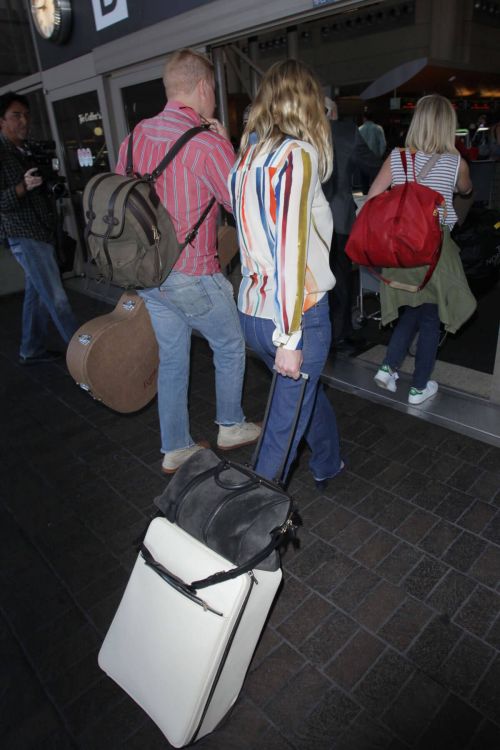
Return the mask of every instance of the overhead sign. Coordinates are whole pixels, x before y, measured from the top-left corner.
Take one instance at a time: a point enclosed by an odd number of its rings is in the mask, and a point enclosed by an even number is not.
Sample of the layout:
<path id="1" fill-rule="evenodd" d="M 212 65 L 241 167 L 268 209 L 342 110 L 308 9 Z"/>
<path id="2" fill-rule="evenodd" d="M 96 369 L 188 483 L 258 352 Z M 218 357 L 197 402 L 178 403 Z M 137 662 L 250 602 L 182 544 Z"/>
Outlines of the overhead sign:
<path id="1" fill-rule="evenodd" d="M 128 15 L 127 0 L 92 0 L 95 22 L 97 31 L 126 19 Z"/>
<path id="2" fill-rule="evenodd" d="M 65 44 L 57 45 L 38 36 L 36 41 L 43 71 L 49 69 L 91 52 L 96 48 L 176 16 L 209 4 L 214 0 L 142 0 L 72 0 L 73 16 L 71 33 Z M 49 6 L 55 5 L 54 0 L 50 0 Z M 36 0 L 38 5 L 42 5 L 41 0 Z M 147 59 L 147 49 L 143 54 Z"/>

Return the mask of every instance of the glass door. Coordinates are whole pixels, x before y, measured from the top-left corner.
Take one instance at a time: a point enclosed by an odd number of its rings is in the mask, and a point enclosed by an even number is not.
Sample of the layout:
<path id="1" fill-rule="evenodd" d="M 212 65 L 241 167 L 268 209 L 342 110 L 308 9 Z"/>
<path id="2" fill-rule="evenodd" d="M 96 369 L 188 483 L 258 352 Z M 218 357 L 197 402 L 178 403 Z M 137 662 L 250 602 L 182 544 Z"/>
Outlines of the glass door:
<path id="1" fill-rule="evenodd" d="M 91 277 L 95 276 L 95 267 L 88 263 L 86 247 L 83 234 L 85 225 L 82 202 L 84 188 L 90 177 L 97 173 L 110 171 L 111 167 L 110 153 L 113 147 L 110 135 L 111 131 L 102 82 L 101 78 L 94 78 L 58 90 L 52 93 L 50 114 L 54 132 L 58 133 L 58 145 L 63 171 L 66 178 L 68 195 L 64 205 L 66 224 L 70 225 L 69 233 L 78 241 L 78 251 L 75 266 L 76 272 L 82 272 Z"/>
<path id="2" fill-rule="evenodd" d="M 110 165 L 97 92 L 90 91 L 52 103 L 57 121 L 66 174 L 68 191 L 76 220 L 80 243 L 83 250 L 84 262 L 88 261 L 83 235 L 85 220 L 83 214 L 82 200 L 84 188 L 90 177 L 97 173 L 110 171 Z"/>
<path id="3" fill-rule="evenodd" d="M 142 119 L 154 116 L 164 108 L 166 101 L 166 97 L 162 79 L 165 59 L 162 59 L 139 65 L 130 70 L 122 71 L 112 75 L 108 82 L 114 118 L 115 133 L 119 144 L 135 126 Z"/>
<path id="4" fill-rule="evenodd" d="M 154 116 L 164 108 L 166 101 L 166 97 L 162 79 L 157 78 L 150 81 L 123 87 L 122 90 L 122 97 L 125 116 L 128 130 L 131 131 L 141 120 Z"/>

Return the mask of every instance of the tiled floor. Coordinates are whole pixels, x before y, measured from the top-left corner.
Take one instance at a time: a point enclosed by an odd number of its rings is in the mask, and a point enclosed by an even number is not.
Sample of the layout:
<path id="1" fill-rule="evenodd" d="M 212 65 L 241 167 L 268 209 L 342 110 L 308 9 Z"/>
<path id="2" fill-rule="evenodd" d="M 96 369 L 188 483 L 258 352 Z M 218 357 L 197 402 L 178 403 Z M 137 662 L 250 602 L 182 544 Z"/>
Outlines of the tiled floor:
<path id="1" fill-rule="evenodd" d="M 299 549 L 289 548 L 283 558 L 284 582 L 259 645 L 237 705 L 221 727 L 196 745 L 211 750 L 400 750 L 405 747 L 426 750 L 497 750 L 500 746 L 500 450 L 348 394 L 328 390 L 339 420 L 347 469 L 322 493 L 316 490 L 307 470 L 307 455 L 304 451 L 290 487 L 302 514 Z M 152 500 L 166 485 L 160 471 L 159 436 L 155 402 L 139 414 L 119 415 L 94 402 L 71 382 L 63 363 L 24 368 L 17 364 L 21 296 L 0 299 L 1 488 L 0 559 L 1 747 L 5 750 L 101 749 L 152 750 L 170 747 L 151 721 L 97 666 L 96 655 L 125 586 L 136 554 L 133 544 L 153 510 Z M 194 340 L 191 404 L 193 437 L 214 440 L 214 380 L 209 350 L 203 341 Z M 258 363 L 249 359 L 245 391 L 245 407 L 248 418 L 261 418 L 270 379 Z M 107 305 L 73 292 L 71 298 L 80 321 L 108 311 Z M 251 453 L 240 450 L 234 458 L 247 459 Z"/>

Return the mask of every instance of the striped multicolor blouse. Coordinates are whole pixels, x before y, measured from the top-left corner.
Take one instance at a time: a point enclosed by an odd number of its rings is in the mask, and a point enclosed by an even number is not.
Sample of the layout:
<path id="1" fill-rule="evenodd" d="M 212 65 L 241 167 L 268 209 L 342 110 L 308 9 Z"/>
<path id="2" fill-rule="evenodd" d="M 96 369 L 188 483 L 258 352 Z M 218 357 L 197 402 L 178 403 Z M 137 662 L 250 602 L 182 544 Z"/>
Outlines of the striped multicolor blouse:
<path id="1" fill-rule="evenodd" d="M 229 183 L 234 215 L 238 232 L 243 276 L 239 291 L 238 308 L 245 314 L 273 320 L 276 326 L 272 342 L 294 350 L 300 345 L 302 315 L 336 284 L 329 265 L 329 252 L 333 229 L 333 221 L 329 205 L 324 196 L 319 179 L 317 153 L 310 144 L 288 137 L 274 152 L 255 154 L 256 146 L 249 146 L 230 171 Z"/>

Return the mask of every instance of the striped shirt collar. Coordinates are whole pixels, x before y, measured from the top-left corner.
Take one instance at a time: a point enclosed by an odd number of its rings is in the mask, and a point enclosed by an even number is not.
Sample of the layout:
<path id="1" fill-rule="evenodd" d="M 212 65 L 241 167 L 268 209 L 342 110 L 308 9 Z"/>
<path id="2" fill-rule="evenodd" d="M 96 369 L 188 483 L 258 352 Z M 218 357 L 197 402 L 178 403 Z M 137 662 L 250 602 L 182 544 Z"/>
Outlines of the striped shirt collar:
<path id="1" fill-rule="evenodd" d="M 201 125 L 202 121 L 200 115 L 191 107 L 178 100 L 169 100 L 165 106 L 163 113 L 167 114 L 167 113 L 175 111 L 185 115 L 188 120 L 195 125 Z"/>

